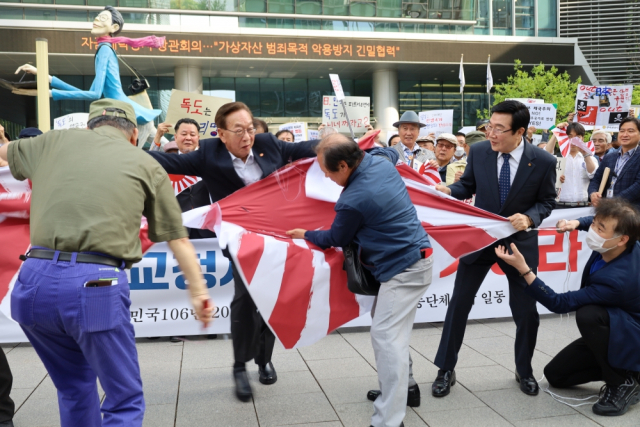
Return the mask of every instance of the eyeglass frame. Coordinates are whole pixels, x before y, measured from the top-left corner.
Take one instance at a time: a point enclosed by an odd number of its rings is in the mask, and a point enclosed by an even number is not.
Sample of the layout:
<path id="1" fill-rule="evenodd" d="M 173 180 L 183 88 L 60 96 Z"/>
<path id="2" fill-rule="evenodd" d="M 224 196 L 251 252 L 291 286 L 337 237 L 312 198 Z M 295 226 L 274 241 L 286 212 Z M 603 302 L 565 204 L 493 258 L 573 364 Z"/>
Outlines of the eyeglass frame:
<path id="1" fill-rule="evenodd" d="M 249 136 L 254 136 L 256 133 L 257 129 L 255 128 L 243 129 L 245 128 L 236 131 L 224 128 L 219 128 L 220 130 L 224 130 L 229 132 L 235 134 L 236 137 L 242 138 L 246 132 Z"/>
<path id="2" fill-rule="evenodd" d="M 497 129 L 489 124 L 487 123 L 484 127 L 487 134 L 496 133 L 494 134 L 498 136 L 501 135 L 509 131 L 513 131 L 513 128 L 505 129 L 506 130 Z"/>

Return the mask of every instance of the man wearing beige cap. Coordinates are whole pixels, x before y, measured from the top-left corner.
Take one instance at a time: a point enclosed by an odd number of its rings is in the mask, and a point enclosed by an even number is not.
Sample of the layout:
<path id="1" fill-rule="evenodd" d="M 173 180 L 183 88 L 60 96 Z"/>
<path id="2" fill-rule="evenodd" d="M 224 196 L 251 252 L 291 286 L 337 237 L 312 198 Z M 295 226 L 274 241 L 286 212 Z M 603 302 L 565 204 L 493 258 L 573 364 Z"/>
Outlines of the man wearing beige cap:
<path id="1" fill-rule="evenodd" d="M 60 418 L 62 427 L 142 426 L 145 405 L 133 329 L 130 319 L 129 285 L 125 270 L 143 258 L 139 234 L 141 216 L 147 217 L 149 239 L 154 242 L 167 241 L 188 281 L 191 300 L 199 319 L 206 325 L 211 319 L 212 308 L 199 264 L 182 223 L 180 210 L 167 175 L 156 161 L 135 147 L 138 133 L 134 108 L 128 103 L 111 99 L 101 99 L 91 104 L 87 129 L 54 130 L 30 139 L 19 140 L 0 145 L 0 159 L 7 160 L 12 174 L 18 180 L 30 179 L 33 184 L 30 224 L 32 249 L 22 257 L 24 263 L 12 292 L 11 311 L 13 319 L 18 322 L 44 364 L 58 392 Z M 96 379 L 107 394 L 101 408 Z"/>
<path id="2" fill-rule="evenodd" d="M 430 160 L 430 164 L 438 169 L 442 182 L 445 183 L 447 175 L 447 168 L 453 158 L 455 151 L 458 146 L 458 140 L 453 134 L 447 133 L 443 133 L 436 137 L 436 146 L 435 151 L 436 155 L 436 159 Z"/>

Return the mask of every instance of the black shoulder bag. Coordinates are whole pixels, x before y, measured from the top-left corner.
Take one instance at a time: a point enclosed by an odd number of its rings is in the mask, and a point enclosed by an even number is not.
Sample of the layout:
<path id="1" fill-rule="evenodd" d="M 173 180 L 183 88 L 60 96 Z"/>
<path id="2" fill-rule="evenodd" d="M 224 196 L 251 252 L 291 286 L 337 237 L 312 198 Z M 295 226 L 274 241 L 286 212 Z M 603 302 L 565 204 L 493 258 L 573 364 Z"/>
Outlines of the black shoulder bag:
<path id="1" fill-rule="evenodd" d="M 343 268 L 346 272 L 348 289 L 353 293 L 363 295 L 377 295 L 379 291 L 381 284 L 368 269 L 363 266 L 359 258 L 358 247 L 355 243 L 351 243 L 343 248 L 344 259 Z"/>

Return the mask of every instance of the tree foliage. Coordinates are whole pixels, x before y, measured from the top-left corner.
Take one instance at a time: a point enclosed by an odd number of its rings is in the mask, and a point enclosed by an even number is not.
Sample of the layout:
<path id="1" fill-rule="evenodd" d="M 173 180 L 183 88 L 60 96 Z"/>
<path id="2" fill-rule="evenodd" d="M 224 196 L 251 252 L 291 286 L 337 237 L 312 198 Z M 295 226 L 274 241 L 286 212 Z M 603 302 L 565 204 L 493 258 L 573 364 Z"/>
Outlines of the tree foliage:
<path id="1" fill-rule="evenodd" d="M 634 86 L 632 94 L 632 99 L 631 103 L 632 105 L 636 105 L 640 104 L 640 85 L 635 85 L 637 86 Z"/>
<path id="2" fill-rule="evenodd" d="M 574 110 L 577 88 L 581 81 L 580 77 L 572 83 L 571 78 L 567 72 L 559 73 L 558 69 L 553 66 L 545 70 L 545 65 L 542 63 L 532 68 L 530 72 L 525 71 L 520 61 L 516 60 L 514 66 L 515 73 L 508 77 L 508 82 L 495 85 L 494 101 L 493 106 L 509 98 L 525 98 L 542 99 L 547 103 L 557 104 L 556 124 L 564 121 L 567 115 Z M 478 117 L 489 118 L 490 112 L 486 109 L 482 111 L 478 110 Z"/>

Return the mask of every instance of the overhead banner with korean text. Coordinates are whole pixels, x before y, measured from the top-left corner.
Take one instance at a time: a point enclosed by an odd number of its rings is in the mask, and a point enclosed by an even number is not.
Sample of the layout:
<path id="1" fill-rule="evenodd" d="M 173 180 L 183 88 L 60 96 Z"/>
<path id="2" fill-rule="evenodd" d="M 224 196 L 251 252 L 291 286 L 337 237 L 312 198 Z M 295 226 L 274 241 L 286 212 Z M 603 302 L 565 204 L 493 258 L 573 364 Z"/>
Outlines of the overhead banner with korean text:
<path id="1" fill-rule="evenodd" d="M 165 121 L 174 125 L 179 120 L 185 118 L 189 118 L 193 119 L 200 124 L 200 134 L 202 138 L 210 138 L 218 136 L 218 129 L 214 121 L 216 113 L 221 106 L 232 101 L 231 99 L 205 95 L 172 89 L 171 95 Z M 174 134 L 173 127 L 168 133 Z"/>
<path id="2" fill-rule="evenodd" d="M 356 134 L 366 132 L 366 128 L 370 123 L 370 110 L 371 106 L 369 97 L 365 97 L 345 96 L 343 100 L 351 126 Z M 326 126 L 334 128 L 339 132 L 349 134 L 350 132 L 349 125 L 343 109 L 337 96 L 323 96 L 322 117 L 322 123 Z"/>
<path id="3" fill-rule="evenodd" d="M 633 89 L 633 85 L 605 86 L 597 86 L 579 85 L 577 91 L 575 109 L 577 113 L 573 120 L 584 126 L 586 130 L 602 129 L 612 132 L 618 132 L 621 121 L 628 116 L 631 105 L 631 101 Z"/>
<path id="4" fill-rule="evenodd" d="M 234 292 L 234 286 L 229 259 L 224 257 L 216 239 L 192 240 L 210 293 L 215 303 L 214 322 L 204 331 L 194 315 L 182 275 L 172 254 L 165 243 L 153 245 L 145 254 L 143 260 L 128 271 L 131 291 L 131 302 L 130 315 L 137 337 L 146 337 L 180 335 L 196 335 L 204 333 L 230 333 L 230 305 Z M 585 242 L 586 233 L 577 231 L 560 235 L 552 228 L 559 219 L 572 219 L 589 214 L 590 208 L 556 210 L 542 223 L 541 228 L 548 228 L 539 232 L 539 248 L 540 254 L 539 277 L 557 292 L 579 289 L 582 271 L 591 253 Z M 434 247 L 434 260 L 433 281 L 418 306 L 416 322 L 443 322 L 453 289 L 458 261 L 450 262 L 450 256 L 432 239 Z M 507 280 L 496 264 L 488 274 L 476 297 L 470 319 L 511 317 L 509 305 L 509 289 Z M 16 274 L 10 284 L 8 294 L 0 296 L 0 342 L 26 342 L 26 338 L 18 325 L 10 317 L 10 294 L 18 274 Z M 359 326 L 370 325 L 370 315 L 366 314 L 344 326 Z M 549 313 L 544 307 L 538 305 L 539 313 Z"/>

